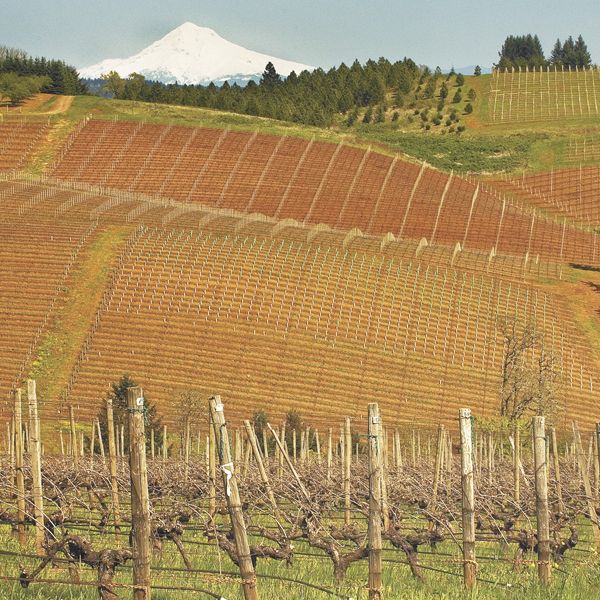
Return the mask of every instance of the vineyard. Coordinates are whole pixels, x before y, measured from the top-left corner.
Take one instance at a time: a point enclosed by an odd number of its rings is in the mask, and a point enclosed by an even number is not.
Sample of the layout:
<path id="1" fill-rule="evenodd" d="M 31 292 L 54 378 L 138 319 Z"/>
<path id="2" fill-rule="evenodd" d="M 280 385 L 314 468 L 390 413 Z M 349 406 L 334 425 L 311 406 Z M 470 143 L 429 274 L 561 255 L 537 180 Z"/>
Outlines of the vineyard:
<path id="1" fill-rule="evenodd" d="M 217 598 L 353 599 L 448 598 L 589 598 L 597 594 L 600 529 L 599 323 L 598 168 L 592 164 L 593 142 L 581 149 L 577 134 L 567 152 L 574 168 L 480 175 L 444 172 L 374 141 L 274 129 L 230 128 L 220 114 L 198 127 L 183 117 L 170 123 L 118 118 L 103 109 L 111 102 L 74 99 L 59 117 L 8 117 L 0 123 L 0 438 L 0 597 L 20 599 Z M 491 124 L 596 118 L 597 69 L 579 71 L 495 72 L 487 102 Z M 123 406 L 113 397 L 117 381 L 131 381 Z M 489 142 L 489 156 L 501 156 L 504 146 Z M 478 117 L 484 76 L 473 99 Z"/>
<path id="2" fill-rule="evenodd" d="M 598 167 L 590 166 L 586 167 L 580 166 L 578 168 L 562 169 L 530 174 L 524 174 L 520 177 L 506 178 L 493 184 L 496 189 L 501 189 L 506 193 L 510 193 L 526 201 L 544 211 L 565 217 L 573 221 L 584 223 L 589 226 L 598 226 L 600 222 L 600 205 L 597 200 L 600 192 L 599 173 Z"/>
<path id="3" fill-rule="evenodd" d="M 43 415 L 65 416 L 64 407 L 72 402 L 85 419 L 93 416 L 109 384 L 126 371 L 144 379 L 147 390 L 173 423 L 179 410 L 172 401 L 184 379 L 195 380 L 204 395 L 218 389 L 233 396 L 235 411 L 258 410 L 266 398 L 277 398 L 272 411 L 280 419 L 291 408 L 312 416 L 315 424 L 323 424 L 342 411 L 358 418 L 367 400 L 376 401 L 381 394 L 391 401 L 380 401 L 383 416 L 393 418 L 400 398 L 407 416 L 418 419 L 430 413 L 451 421 L 461 401 L 467 401 L 484 416 L 496 412 L 504 342 L 501 324 L 514 321 L 520 330 L 533 323 L 541 343 L 528 356 L 533 364 L 544 351 L 556 357 L 564 403 L 564 424 L 574 417 L 587 426 L 592 425 L 599 374 L 587 337 L 580 330 L 563 296 L 536 283 L 539 276 L 557 280 L 563 268 L 558 264 L 428 243 L 422 240 L 397 240 L 256 218 L 127 193 L 59 182 L 13 179 L 0 185 L 7 222 L 4 238 L 4 280 L 15 289 L 6 299 L 7 311 L 16 311 L 18 294 L 29 294 L 27 314 L 12 312 L 0 344 L 6 376 L 2 381 L 4 419 L 11 414 L 10 392 L 30 369 L 37 347 L 52 346 L 53 327 L 69 299 L 71 270 L 78 271 L 91 244 L 117 224 L 124 229 L 125 242 L 116 254 L 102 295 L 92 307 L 71 363 L 64 365 L 64 384 L 41 405 Z M 31 261 L 31 256 L 13 250 L 22 245 L 21 230 L 25 222 L 30 232 L 46 232 L 72 266 L 50 278 L 50 265 Z M 72 232 L 67 241 L 57 236 L 61 228 Z M 325 393 L 328 403 L 317 403 Z M 13 273 L 23 267 L 21 279 Z"/>
<path id="4" fill-rule="evenodd" d="M 427 428 L 380 419 L 377 403 L 370 404 L 367 418 L 343 420 L 339 426 L 316 430 L 297 422 L 293 427 L 245 421 L 243 427 L 231 429 L 220 397 L 211 398 L 209 406 L 186 420 L 183 430 L 145 430 L 142 388 L 128 389 L 128 423 L 117 427 L 111 401 L 105 405 L 107 429 L 102 436 L 98 420 L 87 427 L 73 413 L 61 455 L 42 454 L 40 448 L 49 445 L 49 436 L 41 436 L 35 381 L 28 381 L 28 414 L 24 414 L 20 390 L 14 396 L 14 416 L 1 464 L 0 515 L 4 540 L 0 589 L 19 598 L 42 585 L 46 599 L 71 594 L 114 600 L 133 594 L 137 598 L 156 597 L 285 598 L 400 598 L 411 591 L 436 589 L 436 585 L 453 588 L 480 586 L 480 597 L 509 597 L 511 593 L 530 594 L 536 589 L 536 580 L 565 589 L 572 573 L 591 569 L 579 589 L 590 590 L 597 584 L 594 555 L 600 541 L 597 507 L 600 479 L 597 430 L 588 436 L 573 423 L 571 434 L 546 427 L 543 416 L 504 432 L 487 430 L 466 408 L 449 428 L 431 425 Z"/>
<path id="5" fill-rule="evenodd" d="M 532 70 L 495 70 L 491 79 L 489 94 L 488 118 L 493 123 L 521 123 L 597 117 L 600 113 L 600 71 L 595 68 L 583 68 L 579 70 L 560 70 L 556 68 L 540 67 Z"/>

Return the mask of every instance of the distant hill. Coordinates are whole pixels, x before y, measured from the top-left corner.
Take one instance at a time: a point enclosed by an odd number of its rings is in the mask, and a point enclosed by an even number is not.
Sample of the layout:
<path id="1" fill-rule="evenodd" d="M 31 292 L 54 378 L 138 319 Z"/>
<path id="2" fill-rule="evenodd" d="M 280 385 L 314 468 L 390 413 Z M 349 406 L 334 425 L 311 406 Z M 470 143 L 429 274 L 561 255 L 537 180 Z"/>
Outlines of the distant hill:
<path id="1" fill-rule="evenodd" d="M 231 82 L 244 83 L 259 78 L 268 62 L 272 62 L 279 74 L 286 76 L 293 71 L 299 73 L 304 70 L 314 70 L 311 66 L 281 59 L 249 50 L 226 40 L 210 29 L 187 22 L 172 31 L 162 38 L 131 57 L 122 59 L 107 59 L 99 63 L 79 70 L 81 77 L 87 79 L 97 79 L 107 72 L 115 71 L 124 78 L 135 72 L 140 74 L 150 81 L 158 81 L 163 83 L 200 84 Z"/>

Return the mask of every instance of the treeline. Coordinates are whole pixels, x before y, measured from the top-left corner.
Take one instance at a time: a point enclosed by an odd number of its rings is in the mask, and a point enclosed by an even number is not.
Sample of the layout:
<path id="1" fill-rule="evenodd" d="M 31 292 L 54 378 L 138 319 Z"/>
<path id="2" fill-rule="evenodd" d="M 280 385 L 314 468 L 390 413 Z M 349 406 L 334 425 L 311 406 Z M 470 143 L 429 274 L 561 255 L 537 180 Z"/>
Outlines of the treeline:
<path id="1" fill-rule="evenodd" d="M 12 73 L 22 77 L 31 78 L 46 78 L 40 91 L 47 93 L 58 94 L 78 95 L 87 93 L 87 87 L 79 77 L 77 70 L 63 61 L 41 57 L 31 58 L 26 52 L 8 47 L 0 46 L 0 73 Z"/>
<path id="2" fill-rule="evenodd" d="M 210 108 L 318 126 L 329 126 L 337 113 L 346 113 L 353 109 L 376 105 L 384 102 L 387 89 L 392 88 L 399 98 L 410 92 L 421 76 L 422 70 L 410 59 L 394 62 L 381 58 L 377 61 L 369 60 L 363 65 L 356 61 L 350 66 L 343 64 L 328 71 L 317 69 L 311 72 L 291 73 L 285 80 L 277 74 L 272 64 L 268 64 L 259 83 L 251 81 L 244 87 L 226 83 L 219 87 L 211 83 L 207 86 L 170 84 L 146 81 L 142 75 L 134 74 L 123 80 L 115 71 L 104 76 L 105 83 L 104 88 L 114 98 Z"/>
<path id="3" fill-rule="evenodd" d="M 19 103 L 37 93 L 50 84 L 50 79 L 46 76 L 22 76 L 12 72 L 0 73 L 0 101 L 7 101 L 14 105 Z"/>
<path id="4" fill-rule="evenodd" d="M 537 35 L 528 34 L 520 36 L 508 36 L 505 41 L 499 53 L 499 61 L 496 66 L 501 69 L 547 67 L 551 66 L 569 68 L 579 68 L 588 67 L 593 63 L 586 44 L 581 34 L 575 41 L 571 35 L 562 43 L 558 38 L 548 60 L 545 56 L 542 45 Z"/>

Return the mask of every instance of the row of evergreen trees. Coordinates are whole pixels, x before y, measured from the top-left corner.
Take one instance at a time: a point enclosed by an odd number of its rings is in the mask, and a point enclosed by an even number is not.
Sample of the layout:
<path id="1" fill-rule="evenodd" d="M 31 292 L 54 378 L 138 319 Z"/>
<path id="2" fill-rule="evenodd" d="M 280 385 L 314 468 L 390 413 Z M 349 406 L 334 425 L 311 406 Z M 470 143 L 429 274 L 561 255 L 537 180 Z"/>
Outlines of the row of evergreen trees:
<path id="1" fill-rule="evenodd" d="M 540 40 L 537 35 L 528 34 L 517 36 L 512 35 L 507 37 L 499 53 L 500 59 L 496 66 L 502 69 L 508 68 L 541 67 L 549 66 L 578 68 L 591 66 L 592 62 L 586 43 L 580 34 L 576 41 L 570 35 L 563 44 L 558 38 L 548 60 L 545 56 Z"/>
<path id="2" fill-rule="evenodd" d="M 251 81 L 244 87 L 226 83 L 219 87 L 213 84 L 207 86 L 195 85 L 164 84 L 145 81 L 143 76 L 136 73 L 124 80 L 115 71 L 106 75 L 104 88 L 113 98 L 204 107 L 318 126 L 329 126 L 337 113 L 345 113 L 352 109 L 381 104 L 385 99 L 386 90 L 391 88 L 401 95 L 408 93 L 420 78 L 422 70 L 409 58 L 393 63 L 381 57 L 378 61 L 369 60 L 363 65 L 356 61 L 350 66 L 343 64 L 330 70 L 316 69 L 312 72 L 304 71 L 299 74 L 292 72 L 285 80 L 280 77 L 272 64 L 268 64 L 259 83 Z"/>
<path id="3" fill-rule="evenodd" d="M 33 58 L 23 51 L 6 47 L 0 45 L 0 73 L 13 73 L 25 77 L 44 77 L 48 79 L 40 91 L 47 93 L 76 95 L 88 93 L 87 86 L 80 80 L 77 70 L 63 61 L 41 57 Z"/>

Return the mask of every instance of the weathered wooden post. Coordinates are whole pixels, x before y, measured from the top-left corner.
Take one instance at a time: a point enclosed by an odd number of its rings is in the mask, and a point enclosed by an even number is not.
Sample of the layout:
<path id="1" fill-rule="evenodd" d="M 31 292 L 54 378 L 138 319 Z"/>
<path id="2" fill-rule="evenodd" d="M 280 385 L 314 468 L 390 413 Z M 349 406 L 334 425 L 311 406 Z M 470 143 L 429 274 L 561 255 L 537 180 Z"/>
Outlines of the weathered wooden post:
<path id="1" fill-rule="evenodd" d="M 549 584 L 551 576 L 550 549 L 549 513 L 548 498 L 547 471 L 546 455 L 545 420 L 544 416 L 534 416 L 533 421 L 533 434 L 535 481 L 537 526 L 538 548 L 538 573 L 540 581 L 545 585 Z"/>
<path id="2" fill-rule="evenodd" d="M 332 430 L 331 426 L 328 430 L 328 435 L 327 458 L 327 483 L 331 483 L 331 476 L 333 457 L 333 437 Z"/>
<path id="3" fill-rule="evenodd" d="M 31 458 L 32 480 L 32 492 L 34 503 L 34 517 L 36 529 L 36 548 L 39 555 L 44 555 L 44 541 L 45 537 L 43 492 L 41 471 L 40 422 L 38 415 L 38 411 L 36 387 L 36 381 L 31 379 L 27 379 L 30 434 L 29 443 Z"/>
<path id="4" fill-rule="evenodd" d="M 572 422 L 576 458 L 586 496 L 586 500 L 588 505 L 588 513 L 592 523 L 592 527 L 596 544 L 596 552 L 600 554 L 600 524 L 595 506 L 593 493 L 587 471 L 587 467 L 584 454 L 578 427 L 575 421 Z"/>
<path id="5" fill-rule="evenodd" d="M 434 467 L 434 473 L 432 495 L 430 507 L 430 511 L 434 511 L 437 501 L 437 497 L 441 472 L 442 455 L 444 438 L 444 427 L 440 423 L 438 430 L 437 442 Z"/>
<path id="6" fill-rule="evenodd" d="M 321 447 L 320 438 L 319 434 L 318 429 L 315 429 L 314 433 L 315 445 L 316 443 L 317 461 L 320 466 L 322 464 Z"/>
<path id="7" fill-rule="evenodd" d="M 596 499 L 600 499 L 600 423 L 596 423 L 594 435 L 594 447 L 595 451 L 594 462 L 594 475 L 595 485 Z"/>
<path id="8" fill-rule="evenodd" d="M 117 457 L 113 405 L 112 398 L 108 397 L 106 401 L 107 427 L 108 446 L 109 458 L 109 466 L 111 485 L 111 491 L 113 514 L 116 538 L 118 539 L 120 528 L 120 510 L 117 471 Z"/>
<path id="9" fill-rule="evenodd" d="M 151 575 L 150 571 L 151 545 L 150 508 L 146 459 L 146 441 L 144 421 L 145 406 L 142 387 L 136 386 L 127 389 L 129 433 L 129 459 L 131 486 L 131 501 L 133 572 L 134 600 L 151 600 Z"/>
<path id="10" fill-rule="evenodd" d="M 224 413 L 224 408 L 219 395 L 209 398 L 209 405 L 217 448 L 217 452 L 222 475 L 224 488 L 236 546 L 238 563 L 242 579 L 242 584 L 245 600 L 258 600 L 258 594 L 256 586 L 256 577 L 250 554 L 250 550 L 237 482 Z"/>
<path id="11" fill-rule="evenodd" d="M 520 483 L 521 453 L 520 430 L 517 423 L 514 430 L 514 462 L 513 466 L 514 474 L 514 500 L 517 505 L 520 501 Z"/>
<path id="12" fill-rule="evenodd" d="M 209 443 L 208 460 L 208 480 L 209 486 L 208 490 L 209 500 L 209 514 L 214 517 L 216 510 L 216 439 L 211 415 L 209 414 L 208 421 L 209 419 L 209 434 L 208 439 Z"/>
<path id="13" fill-rule="evenodd" d="M 14 462 L 15 464 L 15 480 L 17 491 L 17 524 L 18 540 L 21 545 L 26 544 L 25 515 L 26 508 L 25 497 L 25 485 L 23 467 L 23 442 L 22 419 L 22 410 L 21 389 L 16 389 L 14 393 L 14 412 L 15 434 Z"/>
<path id="14" fill-rule="evenodd" d="M 258 442 L 251 422 L 245 419 L 244 424 L 249 442 L 253 455 L 256 461 L 261 479 L 265 487 L 269 501 L 274 511 L 276 518 L 281 521 L 281 517 L 277 503 L 266 471 L 264 465 L 260 451 L 258 446 Z"/>
<path id="15" fill-rule="evenodd" d="M 343 472 L 344 476 L 343 480 L 344 488 L 344 521 L 346 525 L 350 525 L 351 515 L 350 486 L 351 470 L 352 442 L 350 417 L 345 417 L 344 434 L 344 468 Z"/>
<path id="16" fill-rule="evenodd" d="M 151 458 L 154 459 L 155 457 L 155 433 L 154 428 L 152 428 L 150 434 L 150 440 Z"/>
<path id="17" fill-rule="evenodd" d="M 554 475 L 556 483 L 556 490 L 558 502 L 558 507 L 560 514 L 564 513 L 564 508 L 565 510 L 562 494 L 562 489 L 560 472 L 559 457 L 558 445 L 557 444 L 556 429 L 554 427 L 551 429 L 552 445 L 552 450 L 554 469 Z"/>
<path id="18" fill-rule="evenodd" d="M 69 405 L 70 423 L 71 450 L 70 454 L 74 464 L 77 468 L 78 462 L 78 456 L 76 430 L 75 424 L 74 409 L 73 405 Z"/>
<path id="19" fill-rule="evenodd" d="M 189 472 L 190 450 L 190 445 L 191 441 L 190 436 L 190 422 L 189 415 L 186 415 L 185 421 L 184 434 L 184 477 L 186 481 L 189 479 Z"/>
<path id="20" fill-rule="evenodd" d="M 369 465 L 369 510 L 368 533 L 369 555 L 369 600 L 382 600 L 382 562 L 381 558 L 382 546 L 381 528 L 382 524 L 382 500 L 381 496 L 382 484 L 383 442 L 381 434 L 381 424 L 378 405 L 372 402 L 368 406 L 368 429 L 369 451 L 368 455 Z"/>
<path id="21" fill-rule="evenodd" d="M 93 461 L 95 449 L 95 436 L 96 430 L 94 421 L 92 420 L 90 431 L 90 463 L 93 464 Z"/>
<path id="22" fill-rule="evenodd" d="M 477 566 L 475 560 L 475 508 L 474 487 L 472 421 L 470 409 L 459 409 L 459 416 L 461 451 L 462 509 L 464 584 L 469 590 L 475 585 Z"/>
<path id="23" fill-rule="evenodd" d="M 101 457 L 104 463 L 105 459 L 105 449 L 103 440 L 101 430 L 99 419 L 96 419 L 95 422 L 97 429 L 97 433 L 99 444 Z"/>
<path id="24" fill-rule="evenodd" d="M 162 456 L 163 460 L 167 460 L 168 454 L 168 437 L 167 425 L 163 425 L 163 429 L 162 450 Z"/>

